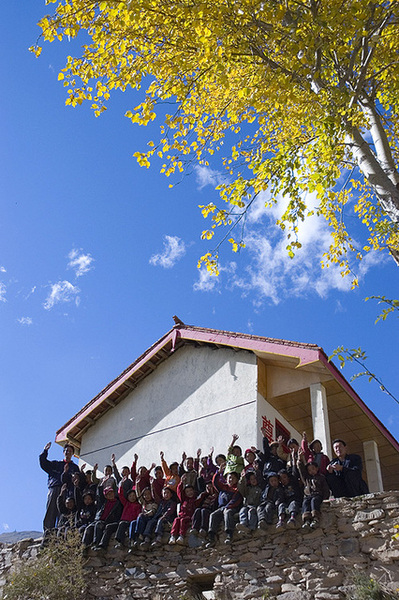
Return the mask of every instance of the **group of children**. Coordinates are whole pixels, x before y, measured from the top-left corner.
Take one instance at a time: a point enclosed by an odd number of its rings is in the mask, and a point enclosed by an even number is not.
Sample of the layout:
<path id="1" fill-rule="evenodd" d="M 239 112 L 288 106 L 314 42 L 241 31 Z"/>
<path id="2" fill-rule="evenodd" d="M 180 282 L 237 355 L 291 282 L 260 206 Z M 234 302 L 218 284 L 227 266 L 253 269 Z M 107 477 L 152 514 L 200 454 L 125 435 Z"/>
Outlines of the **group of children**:
<path id="1" fill-rule="evenodd" d="M 65 462 L 61 480 L 62 486 L 57 499 L 58 520 L 56 528 L 59 536 L 65 536 L 71 526 L 81 532 L 83 546 L 100 550 L 107 548 L 113 534 L 117 548 L 129 545 L 132 551 L 136 548 L 145 549 L 161 545 L 164 532 L 170 530 L 169 544 L 184 544 L 188 531 L 197 535 L 208 546 L 215 545 L 218 529 L 223 523 L 226 536 L 225 543 L 231 543 L 235 530 L 239 536 L 270 527 L 277 517 L 276 528 L 297 528 L 297 514 L 302 513 L 302 529 L 318 528 L 322 501 L 331 495 L 326 477 L 329 458 L 324 454 L 319 439 L 309 443 L 304 432 L 300 445 L 294 438 L 285 443 L 282 438 L 270 443 L 263 429 L 263 452 L 254 447 L 246 449 L 243 456 L 241 447 L 236 444 L 238 436 L 234 434 L 226 456 L 220 453 L 213 459 L 213 447 L 205 457 L 198 449 L 195 459 L 183 453 L 181 462 L 166 463 L 164 452 L 160 452 L 160 465 L 138 466 L 138 456 L 134 454 L 134 461 L 131 468 L 124 466 L 119 474 L 114 453 L 100 480 L 97 476 L 98 464 L 91 470 L 85 470 L 86 464 L 76 471 L 74 462 Z"/>

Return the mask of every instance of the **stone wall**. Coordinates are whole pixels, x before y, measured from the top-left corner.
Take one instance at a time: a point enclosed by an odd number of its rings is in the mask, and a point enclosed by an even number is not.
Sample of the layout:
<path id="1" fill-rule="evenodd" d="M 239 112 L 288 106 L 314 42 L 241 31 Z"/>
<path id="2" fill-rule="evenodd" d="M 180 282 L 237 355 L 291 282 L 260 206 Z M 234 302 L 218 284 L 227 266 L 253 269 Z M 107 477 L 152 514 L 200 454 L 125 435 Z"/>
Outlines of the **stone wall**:
<path id="1" fill-rule="evenodd" d="M 277 531 L 274 525 L 265 531 L 256 531 L 253 535 L 241 537 L 236 534 L 232 546 L 226 546 L 222 534 L 216 547 L 208 549 L 198 545 L 199 539 L 190 534 L 187 547 L 163 545 L 157 550 L 140 551 L 114 550 L 112 542 L 106 555 L 90 551 L 86 565 L 89 584 L 88 599 L 107 600 L 130 600 L 149 599 L 153 600 L 186 599 L 196 594 L 201 598 L 210 597 L 226 600 L 274 598 L 278 600 L 343 600 L 351 586 L 354 573 L 364 573 L 378 580 L 392 590 L 399 588 L 399 541 L 391 539 L 399 520 L 399 491 L 368 495 L 354 499 L 342 499 L 323 502 L 321 528 L 305 533 L 302 529 Z M 30 539 L 0 550 L 0 584 L 17 560 L 25 560 L 37 553 L 38 545 Z"/>

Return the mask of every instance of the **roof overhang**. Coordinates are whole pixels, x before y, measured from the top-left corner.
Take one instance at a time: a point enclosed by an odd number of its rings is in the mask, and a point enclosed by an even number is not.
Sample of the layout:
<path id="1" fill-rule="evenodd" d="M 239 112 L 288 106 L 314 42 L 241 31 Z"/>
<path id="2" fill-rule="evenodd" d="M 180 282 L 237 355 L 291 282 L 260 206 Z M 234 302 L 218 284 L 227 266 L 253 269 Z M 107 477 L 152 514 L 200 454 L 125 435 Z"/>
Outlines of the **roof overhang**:
<path id="1" fill-rule="evenodd" d="M 56 442 L 62 444 L 69 440 L 79 449 L 83 433 L 109 410 L 114 407 L 126 397 L 143 379 L 154 371 L 158 366 L 178 349 L 186 344 L 193 344 L 197 346 L 207 345 L 215 348 L 222 347 L 229 347 L 236 351 L 247 350 L 276 362 L 289 363 L 297 367 L 305 367 L 318 361 L 320 356 L 321 348 L 313 344 L 300 343 L 264 337 L 190 326 L 175 326 L 147 350 L 56 432 Z"/>
<path id="2" fill-rule="evenodd" d="M 371 421 L 387 441 L 399 452 L 399 444 L 373 413 L 360 398 L 333 363 L 329 362 L 323 350 L 317 345 L 218 330 L 182 325 L 177 325 L 149 348 L 66 423 L 56 432 L 56 442 L 62 444 L 69 441 L 80 449 L 83 434 L 108 411 L 120 403 L 142 380 L 153 372 L 163 362 L 184 345 L 205 346 L 216 348 L 230 348 L 234 351 L 248 350 L 270 365 L 323 373 L 323 376 L 335 381 L 344 392 Z"/>

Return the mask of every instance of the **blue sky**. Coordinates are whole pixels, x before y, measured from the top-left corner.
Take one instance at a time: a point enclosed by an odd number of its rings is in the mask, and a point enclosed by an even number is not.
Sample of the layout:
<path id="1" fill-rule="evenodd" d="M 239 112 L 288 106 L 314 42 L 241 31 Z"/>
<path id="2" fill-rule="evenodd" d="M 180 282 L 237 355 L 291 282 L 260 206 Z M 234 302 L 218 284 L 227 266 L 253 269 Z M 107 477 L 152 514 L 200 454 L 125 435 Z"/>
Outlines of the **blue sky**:
<path id="1" fill-rule="evenodd" d="M 1 121 L 0 310 L 1 341 L 0 400 L 2 423 L 1 448 L 5 480 L 10 486 L 0 499 L 0 531 L 40 529 L 46 494 L 46 475 L 39 469 L 37 457 L 47 441 L 54 440 L 55 431 L 110 381 L 173 325 L 172 315 L 177 314 L 185 323 L 320 344 L 329 355 L 336 346 L 363 347 L 369 356 L 369 367 L 398 395 L 397 342 L 398 332 L 396 316 L 374 325 L 380 307 L 364 297 L 378 294 L 398 298 L 397 269 L 387 256 L 372 256 L 359 268 L 360 286 L 355 290 L 333 270 L 321 271 L 317 258 L 329 235 L 323 223 L 316 220 L 302 227 L 303 252 L 292 262 L 284 255 L 285 244 L 258 202 L 246 225 L 247 249 L 236 256 L 226 246 L 221 253 L 221 274 L 218 281 L 197 270 L 197 259 L 209 249 L 199 236 L 206 225 L 197 206 L 218 199 L 211 184 L 220 180 L 219 162 L 206 169 L 197 169 L 169 189 L 169 180 L 160 175 L 157 165 L 150 169 L 141 169 L 131 155 L 157 136 L 156 124 L 147 129 L 134 126 L 122 115 L 138 103 L 132 93 L 116 94 L 103 116 L 96 119 L 88 107 L 65 108 L 65 90 L 56 78 L 71 48 L 66 44 L 46 45 L 39 60 L 27 51 L 40 33 L 36 23 L 46 11 L 45 3 L 33 0 L 23 7 L 8 2 L 0 27 L 4 50 L 0 55 L 3 91 L 0 99 Z M 359 379 L 353 386 L 385 425 L 399 438 L 399 407 L 375 385 Z M 348 212 L 347 220 L 355 236 L 359 235 L 356 221 Z M 52 446 L 49 458 L 61 458 L 61 449 Z M 349 379 L 352 369 L 343 371 Z"/>

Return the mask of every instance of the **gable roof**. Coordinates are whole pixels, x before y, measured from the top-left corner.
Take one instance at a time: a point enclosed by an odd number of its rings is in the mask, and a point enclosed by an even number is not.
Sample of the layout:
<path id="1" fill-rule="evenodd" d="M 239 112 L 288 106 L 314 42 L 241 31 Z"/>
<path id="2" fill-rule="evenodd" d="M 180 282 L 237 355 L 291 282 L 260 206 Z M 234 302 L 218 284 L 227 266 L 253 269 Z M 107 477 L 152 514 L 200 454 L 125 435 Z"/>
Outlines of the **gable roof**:
<path id="1" fill-rule="evenodd" d="M 270 366 L 285 367 L 308 371 L 319 372 L 323 377 L 327 392 L 332 438 L 343 436 L 342 429 L 349 426 L 346 422 L 349 418 L 353 423 L 351 451 L 361 451 L 361 447 L 357 448 L 362 439 L 376 439 L 379 446 L 381 463 L 387 462 L 386 466 L 399 472 L 399 444 L 361 399 L 318 345 L 285 340 L 187 325 L 182 323 L 175 326 L 149 348 L 56 432 L 56 442 L 61 444 L 68 440 L 79 448 L 82 437 L 89 428 L 108 411 L 121 402 L 146 377 L 180 348 L 186 345 L 205 346 L 216 348 L 228 347 L 236 351 L 246 350 L 254 353 L 260 361 Z M 311 429 L 311 420 L 309 411 L 305 406 L 305 396 L 298 393 L 279 397 L 276 401 L 275 408 L 299 431 Z M 297 413 L 302 406 L 302 414 Z M 383 447 L 383 455 L 381 458 L 381 447 Z"/>

